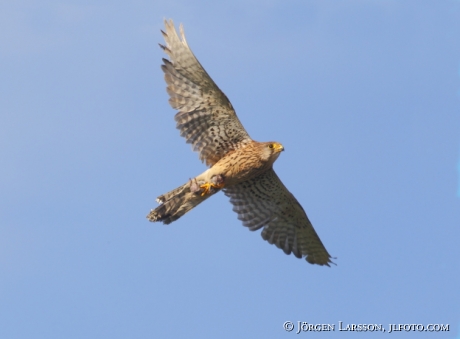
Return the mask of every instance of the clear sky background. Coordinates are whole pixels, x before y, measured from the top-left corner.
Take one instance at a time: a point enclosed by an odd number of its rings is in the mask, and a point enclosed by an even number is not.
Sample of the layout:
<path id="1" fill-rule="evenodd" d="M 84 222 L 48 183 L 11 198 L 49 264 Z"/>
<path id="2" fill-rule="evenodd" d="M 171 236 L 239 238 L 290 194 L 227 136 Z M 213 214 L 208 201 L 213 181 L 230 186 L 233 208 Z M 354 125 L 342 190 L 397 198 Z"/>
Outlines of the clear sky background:
<path id="1" fill-rule="evenodd" d="M 336 332 L 299 334 L 316 338 L 357 338 L 361 334 L 337 331 L 338 324 L 450 324 L 450 332 L 422 334 L 427 338 L 460 338 L 460 0 L 363 0 L 111 1 L 0 1 L 0 338 L 296 338 L 296 333 L 283 330 L 284 321 L 335 324 Z M 277 140 L 287 149 L 273 166 L 281 179 L 302 204 L 337 266 L 319 267 L 287 255 L 241 225 L 225 195 L 218 194 L 170 226 L 149 223 L 145 217 L 156 205 L 155 198 L 206 169 L 176 130 L 160 67 L 163 18 L 173 18 L 177 26 L 182 21 L 191 49 L 230 100 L 251 137 L 260 141 Z M 365 336 L 420 337 L 420 333 L 404 332 L 391 334 L 376 332 Z"/>

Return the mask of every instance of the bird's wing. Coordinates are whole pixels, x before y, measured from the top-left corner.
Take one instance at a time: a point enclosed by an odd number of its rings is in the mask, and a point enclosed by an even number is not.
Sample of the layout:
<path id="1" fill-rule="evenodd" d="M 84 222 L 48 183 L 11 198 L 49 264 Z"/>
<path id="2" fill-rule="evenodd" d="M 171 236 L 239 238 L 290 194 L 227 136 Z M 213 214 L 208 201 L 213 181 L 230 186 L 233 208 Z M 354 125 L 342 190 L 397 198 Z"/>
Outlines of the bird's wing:
<path id="1" fill-rule="evenodd" d="M 325 265 L 329 266 L 331 257 L 315 231 L 304 210 L 293 195 L 286 188 L 273 170 L 273 168 L 254 178 L 224 189 L 225 194 L 230 197 L 230 202 L 234 205 L 233 209 L 238 215 L 238 219 L 243 220 L 243 225 L 254 231 L 263 227 L 262 235 L 263 239 L 283 250 L 287 255 L 292 253 L 299 258 L 305 257 L 306 261 L 312 264 Z"/>
<path id="2" fill-rule="evenodd" d="M 194 151 L 198 151 L 200 159 L 210 166 L 214 164 L 230 151 L 237 149 L 248 143 L 251 139 L 239 120 L 230 102 L 226 96 L 217 86 L 198 61 L 188 46 L 184 35 L 182 25 L 180 27 L 181 39 L 177 33 L 172 20 L 165 21 L 166 32 L 162 32 L 166 42 L 166 46 L 160 45 L 168 55 L 170 60 L 164 59 L 162 67 L 167 85 L 167 91 L 170 97 L 169 102 L 173 108 L 179 111 L 175 116 L 177 126 L 182 136 L 186 138 L 186 142 L 192 144 Z"/>

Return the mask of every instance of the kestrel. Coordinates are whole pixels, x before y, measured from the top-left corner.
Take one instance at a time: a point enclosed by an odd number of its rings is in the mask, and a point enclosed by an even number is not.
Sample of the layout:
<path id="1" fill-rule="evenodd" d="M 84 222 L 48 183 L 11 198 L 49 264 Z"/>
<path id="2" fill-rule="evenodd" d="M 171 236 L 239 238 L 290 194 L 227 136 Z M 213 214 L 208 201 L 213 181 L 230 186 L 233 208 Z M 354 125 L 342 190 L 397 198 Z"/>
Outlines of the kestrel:
<path id="1" fill-rule="evenodd" d="M 146 216 L 151 222 L 159 221 L 168 224 L 178 219 L 197 205 L 221 190 L 228 196 L 239 219 L 252 231 L 263 228 L 261 235 L 263 239 L 283 250 L 287 255 L 292 253 L 298 258 L 304 257 L 308 263 L 329 266 L 331 257 L 319 238 L 301 205 L 282 183 L 273 169 L 273 164 L 284 149 L 283 145 L 277 142 L 258 142 L 251 139 L 239 120 L 228 98 L 217 86 L 198 61 L 187 44 L 181 24 L 180 29 L 181 39 L 177 33 L 172 20 L 165 22 L 166 33 L 162 31 L 167 46 L 159 45 L 169 57 L 161 67 L 165 75 L 170 105 L 179 112 L 174 116 L 181 135 L 193 146 L 193 150 L 199 152 L 199 157 L 210 168 L 185 184 L 157 198 L 160 205 Z"/>

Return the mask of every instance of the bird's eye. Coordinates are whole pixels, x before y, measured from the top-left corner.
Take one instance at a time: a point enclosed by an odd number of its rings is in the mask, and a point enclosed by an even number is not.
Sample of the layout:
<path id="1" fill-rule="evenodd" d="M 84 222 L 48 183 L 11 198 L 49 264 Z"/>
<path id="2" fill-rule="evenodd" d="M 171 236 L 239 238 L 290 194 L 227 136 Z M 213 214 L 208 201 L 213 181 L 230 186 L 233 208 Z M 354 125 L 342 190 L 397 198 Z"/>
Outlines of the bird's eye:
<path id="1" fill-rule="evenodd" d="M 274 145 L 273 144 L 269 144 L 269 148 L 272 149 L 274 148 Z"/>

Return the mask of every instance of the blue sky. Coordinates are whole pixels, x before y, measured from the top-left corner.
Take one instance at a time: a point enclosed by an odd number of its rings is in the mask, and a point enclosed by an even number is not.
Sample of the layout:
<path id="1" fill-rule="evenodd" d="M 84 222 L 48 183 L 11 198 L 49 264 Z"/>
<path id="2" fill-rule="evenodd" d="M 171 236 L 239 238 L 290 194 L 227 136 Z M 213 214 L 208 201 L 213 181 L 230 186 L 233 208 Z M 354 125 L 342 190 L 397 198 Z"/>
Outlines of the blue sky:
<path id="1" fill-rule="evenodd" d="M 460 158 L 460 74 L 460 2 L 415 0 L 243 1 L 30 1 L 0 2 L 0 326 L 0 338 L 293 338 L 297 334 L 283 330 L 284 321 L 330 324 L 436 324 L 450 324 L 450 332 L 426 333 L 426 337 L 458 338 L 460 319 Z M 258 141 L 278 140 L 287 149 L 273 166 L 281 179 L 302 204 L 337 265 L 330 268 L 313 266 L 273 247 L 241 225 L 223 193 L 215 196 L 170 226 L 149 223 L 144 216 L 156 205 L 155 198 L 206 169 L 177 132 L 160 67 L 163 17 L 183 22 L 189 46 L 222 90 L 227 94 L 251 137 Z M 336 331 L 298 334 L 311 337 L 356 337 L 357 333 Z M 394 337 L 418 336 L 411 332 L 397 332 Z M 365 336 L 381 336 L 378 331 Z"/>

